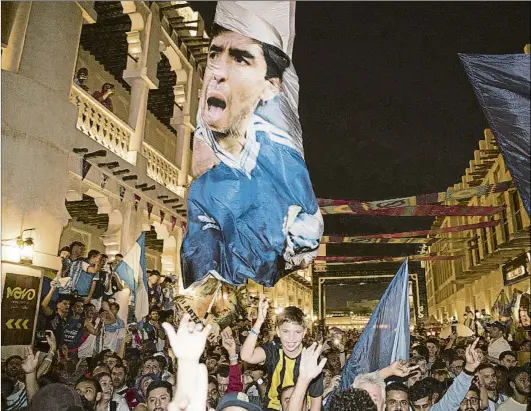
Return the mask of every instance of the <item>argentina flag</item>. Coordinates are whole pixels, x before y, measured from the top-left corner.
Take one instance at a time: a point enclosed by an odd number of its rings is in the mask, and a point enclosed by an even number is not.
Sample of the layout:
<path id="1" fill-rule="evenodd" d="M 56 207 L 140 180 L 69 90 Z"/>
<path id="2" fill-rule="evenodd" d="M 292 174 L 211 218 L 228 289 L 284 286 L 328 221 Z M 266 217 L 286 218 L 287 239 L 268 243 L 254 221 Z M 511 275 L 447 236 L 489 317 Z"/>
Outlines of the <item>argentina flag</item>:
<path id="1" fill-rule="evenodd" d="M 351 355 L 343 370 L 341 377 L 341 389 L 347 389 L 352 385 L 356 375 L 373 372 L 386 367 L 398 360 L 409 360 L 410 326 L 409 281 L 408 262 L 407 258 L 403 263 L 382 297 L 380 301 L 353 350 Z"/>
<path id="2" fill-rule="evenodd" d="M 138 321 L 148 315 L 149 309 L 147 276 L 145 252 L 145 233 L 143 232 L 128 252 L 125 254 L 123 259 L 118 264 L 115 269 L 116 274 L 126 283 L 131 290 L 135 307 L 135 315 Z"/>

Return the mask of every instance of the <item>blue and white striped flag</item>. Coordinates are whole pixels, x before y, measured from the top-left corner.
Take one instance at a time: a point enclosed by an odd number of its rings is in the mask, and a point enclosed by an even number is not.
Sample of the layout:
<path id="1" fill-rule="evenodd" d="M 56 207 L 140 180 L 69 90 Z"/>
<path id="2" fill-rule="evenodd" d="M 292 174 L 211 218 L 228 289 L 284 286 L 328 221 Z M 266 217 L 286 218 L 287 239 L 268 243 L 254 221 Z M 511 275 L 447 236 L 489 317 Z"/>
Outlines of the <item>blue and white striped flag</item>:
<path id="1" fill-rule="evenodd" d="M 376 371 L 385 368 L 395 361 L 400 360 L 409 360 L 410 325 L 409 285 L 408 259 L 406 259 L 393 279 L 385 292 L 353 350 L 351 355 L 343 370 L 341 378 L 341 385 L 343 389 L 349 388 L 357 375 Z"/>
<path id="2" fill-rule="evenodd" d="M 145 250 L 145 233 L 143 232 L 131 248 L 125 255 L 122 261 L 116 266 L 115 271 L 120 278 L 126 283 L 131 290 L 135 307 L 135 314 L 137 321 L 148 315 L 149 311 L 148 289 Z"/>

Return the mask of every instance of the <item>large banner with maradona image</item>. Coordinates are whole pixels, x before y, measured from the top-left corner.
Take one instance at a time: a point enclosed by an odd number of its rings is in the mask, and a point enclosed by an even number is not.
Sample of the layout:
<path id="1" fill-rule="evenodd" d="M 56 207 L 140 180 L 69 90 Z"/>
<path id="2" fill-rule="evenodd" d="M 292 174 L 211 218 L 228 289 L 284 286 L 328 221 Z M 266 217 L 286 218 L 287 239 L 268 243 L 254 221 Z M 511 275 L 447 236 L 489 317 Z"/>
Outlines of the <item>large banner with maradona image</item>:
<path id="1" fill-rule="evenodd" d="M 212 275 L 232 285 L 241 285 L 249 278 L 270 288 L 285 274 L 311 263 L 316 255 L 323 229 L 323 222 L 303 156 L 302 133 L 298 117 L 298 79 L 291 61 L 294 36 L 295 2 L 227 2 L 218 2 L 201 94 L 194 140 L 193 167 L 194 181 L 188 195 L 188 229 L 181 249 L 183 281 L 186 288 Z"/>

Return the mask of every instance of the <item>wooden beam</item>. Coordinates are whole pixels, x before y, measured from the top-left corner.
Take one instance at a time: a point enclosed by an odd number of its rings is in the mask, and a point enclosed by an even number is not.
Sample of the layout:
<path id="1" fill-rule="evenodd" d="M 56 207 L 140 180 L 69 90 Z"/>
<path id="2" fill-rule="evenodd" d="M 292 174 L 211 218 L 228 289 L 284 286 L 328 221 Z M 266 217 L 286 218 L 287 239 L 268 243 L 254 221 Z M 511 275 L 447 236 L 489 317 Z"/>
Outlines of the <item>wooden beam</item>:
<path id="1" fill-rule="evenodd" d="M 174 10 L 184 8 L 191 7 L 190 4 L 186 3 L 182 4 L 174 4 L 176 5 L 171 4 L 167 6 L 163 6 L 159 7 L 159 11 L 164 11 L 173 9 Z"/>

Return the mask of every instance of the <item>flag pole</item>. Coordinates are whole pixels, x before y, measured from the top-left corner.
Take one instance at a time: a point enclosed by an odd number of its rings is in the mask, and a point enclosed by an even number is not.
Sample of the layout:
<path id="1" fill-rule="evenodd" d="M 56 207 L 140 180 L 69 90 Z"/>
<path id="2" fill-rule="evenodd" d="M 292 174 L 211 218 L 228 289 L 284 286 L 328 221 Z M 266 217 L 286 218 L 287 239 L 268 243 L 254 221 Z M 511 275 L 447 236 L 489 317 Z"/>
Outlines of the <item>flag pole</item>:
<path id="1" fill-rule="evenodd" d="M 219 282 L 219 284 L 216 290 L 208 308 L 201 322 L 204 326 L 210 314 L 216 299 L 222 287 L 223 283 L 221 282 Z"/>

